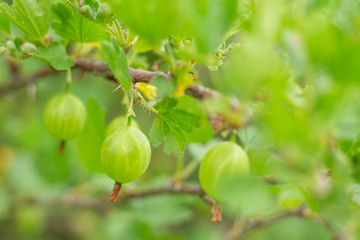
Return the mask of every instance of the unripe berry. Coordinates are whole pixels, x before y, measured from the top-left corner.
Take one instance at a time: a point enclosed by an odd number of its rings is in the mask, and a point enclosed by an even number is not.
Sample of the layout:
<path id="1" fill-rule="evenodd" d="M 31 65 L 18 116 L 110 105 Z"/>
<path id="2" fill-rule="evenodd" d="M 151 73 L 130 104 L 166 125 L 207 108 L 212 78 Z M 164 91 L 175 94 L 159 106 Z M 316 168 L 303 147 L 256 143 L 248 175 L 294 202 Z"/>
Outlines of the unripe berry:
<path id="1" fill-rule="evenodd" d="M 86 110 L 82 102 L 79 98 L 72 94 L 68 93 L 64 93 L 55 96 L 47 103 L 44 116 L 46 129 L 52 136 L 60 140 L 70 140 L 76 138 L 81 132 L 85 124 L 86 120 Z"/>
<path id="2" fill-rule="evenodd" d="M 119 116 L 111 121 L 108 126 L 106 130 L 106 131 L 105 135 L 108 136 L 113 133 L 118 129 L 126 126 L 127 124 L 128 118 L 125 116 Z M 131 126 L 136 128 L 140 129 L 139 125 L 138 124 L 134 119 L 132 119 L 131 124 Z"/>
<path id="3" fill-rule="evenodd" d="M 247 155 L 244 151 L 240 146 L 233 142 L 223 142 L 216 145 L 209 150 L 202 161 L 200 167 L 199 177 L 200 183 L 205 192 L 209 195 L 218 200 L 225 200 L 227 196 L 223 196 L 226 191 L 223 189 L 230 180 L 237 179 L 242 176 L 247 175 L 249 171 L 249 163 Z"/>
<path id="4" fill-rule="evenodd" d="M 107 136 L 102 146 L 101 153 L 101 160 L 104 170 L 107 175 L 118 183 L 127 183 L 133 181 L 141 176 L 146 170 L 149 164 L 151 156 L 151 149 L 150 144 L 146 136 L 138 129 L 130 126 L 125 126 L 125 127 L 117 129 L 114 133 Z"/>

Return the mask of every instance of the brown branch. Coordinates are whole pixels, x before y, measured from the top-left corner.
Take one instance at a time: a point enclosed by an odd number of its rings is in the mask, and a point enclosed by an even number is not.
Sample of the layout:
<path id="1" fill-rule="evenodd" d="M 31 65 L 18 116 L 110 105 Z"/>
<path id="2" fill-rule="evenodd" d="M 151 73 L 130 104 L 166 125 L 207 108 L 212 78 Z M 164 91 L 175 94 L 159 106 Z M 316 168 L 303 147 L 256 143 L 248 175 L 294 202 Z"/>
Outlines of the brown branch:
<path id="1" fill-rule="evenodd" d="M 54 69 L 49 66 L 46 66 L 30 74 L 23 76 L 17 76 L 14 80 L 14 77 L 8 84 L 1 87 L 0 90 L 0 94 L 4 94 L 8 93 L 12 90 L 14 90 L 25 86 L 28 84 L 33 83 L 43 78 L 44 77 L 57 72 Z"/>
<path id="2" fill-rule="evenodd" d="M 109 203 L 108 198 L 90 198 L 73 194 L 67 194 L 64 198 L 48 200 L 45 201 L 33 198 L 28 198 L 24 199 L 19 203 L 23 203 L 31 205 L 39 205 L 50 208 L 57 206 L 74 207 L 90 208 L 98 210 L 101 213 L 105 213 L 113 207 L 113 205 Z M 119 195 L 118 200 L 119 202 L 128 200 L 133 198 L 146 197 L 163 194 L 178 194 L 193 195 L 198 196 L 208 205 L 212 207 L 217 203 L 204 192 L 200 185 L 180 185 L 170 184 L 160 188 L 144 190 L 140 191 L 130 191 L 128 192 L 124 191 Z"/>
<path id="3" fill-rule="evenodd" d="M 142 191 L 136 192 L 128 192 L 124 194 L 119 198 L 121 199 L 134 198 L 154 195 L 167 193 L 188 194 L 193 194 L 197 195 L 202 196 L 205 194 L 200 185 L 178 185 L 170 184 L 161 188 Z"/>
<path id="4" fill-rule="evenodd" d="M 307 217 L 311 214 L 310 213 L 306 207 L 306 204 L 302 204 L 297 207 L 297 208 L 290 210 L 286 210 L 269 217 L 265 219 L 259 220 L 254 221 L 246 223 L 245 224 L 241 229 L 236 229 L 232 231 L 231 231 L 227 237 L 228 240 L 231 240 L 240 239 L 245 235 L 256 229 L 270 225 L 282 219 L 289 217 L 296 217 L 300 218 Z"/>
<path id="5" fill-rule="evenodd" d="M 184 194 L 197 195 L 208 205 L 212 208 L 212 214 L 213 212 L 212 221 L 215 222 L 221 222 L 221 210 L 219 206 L 214 199 L 207 195 L 203 190 L 200 185 L 188 185 L 174 184 L 172 183 L 168 185 L 163 187 L 163 188 L 147 190 L 138 192 L 130 192 L 120 195 L 119 200 L 124 200 L 137 197 L 143 197 L 161 194 L 165 194 L 169 193 L 174 194 Z"/>
<path id="6" fill-rule="evenodd" d="M 102 61 L 83 59 L 76 59 L 75 65 L 74 67 L 83 69 L 84 70 L 91 72 L 97 72 L 108 73 L 108 77 L 113 77 L 109 68 L 106 62 Z M 154 71 L 148 71 L 129 67 L 129 70 L 131 78 L 134 83 L 139 82 L 148 82 L 154 77 L 158 75 L 163 75 L 168 78 L 171 79 L 172 77 L 170 72 Z"/>
<path id="7" fill-rule="evenodd" d="M 204 87 L 204 86 L 194 84 L 189 87 L 188 87 L 186 91 L 188 94 L 200 99 L 208 97 L 214 97 L 219 95 L 219 92 L 216 91 L 212 89 Z"/>
<path id="8" fill-rule="evenodd" d="M 184 194 L 197 195 L 202 198 L 205 203 L 212 207 L 216 204 L 215 200 L 208 196 L 203 190 L 200 185 L 184 185 L 174 184 L 170 184 L 161 188 L 142 191 L 136 192 L 126 192 L 121 195 L 120 195 L 119 199 L 121 200 L 125 200 L 131 198 L 143 197 L 161 194 L 165 194 L 169 193 L 176 194 Z"/>
<path id="9" fill-rule="evenodd" d="M 40 80 L 41 78 L 54 73 L 58 72 L 49 66 L 47 66 L 38 70 L 31 74 L 22 77 L 18 76 L 16 81 L 12 81 L 6 85 L 0 88 L 0 94 L 4 94 L 9 92 L 14 89 L 17 89 L 26 85 L 33 82 Z M 74 67 L 79 68 L 85 71 L 92 72 L 98 72 L 106 75 L 108 79 L 114 81 L 114 77 L 111 72 L 106 62 L 102 61 L 83 59 L 76 59 Z M 162 75 L 170 79 L 172 78 L 171 72 L 153 71 L 142 70 L 129 67 L 130 76 L 133 82 L 148 82 L 154 77 L 158 75 Z M 187 89 L 187 93 L 197 98 L 201 98 L 215 96 L 220 94 L 214 90 L 201 86 L 194 84 Z"/>
<path id="10" fill-rule="evenodd" d="M 17 89 L 39 80 L 43 77 L 47 76 L 51 74 L 57 73 L 57 71 L 49 66 L 46 66 L 36 71 L 29 75 L 21 76 L 16 75 L 7 85 L 0 87 L 0 95 L 3 95 L 7 93 L 11 92 L 11 90 Z M 103 61 L 84 59 L 75 59 L 75 63 L 74 67 L 89 72 L 97 72 L 105 75 L 108 80 L 115 82 L 117 82 L 109 68 L 108 64 Z M 148 82 L 154 77 L 158 75 L 162 75 L 171 80 L 172 76 L 171 72 L 153 71 L 142 70 L 129 67 L 129 71 L 131 78 L 134 83 L 139 82 Z M 208 97 L 214 97 L 220 95 L 220 93 L 212 89 L 204 87 L 199 85 L 193 84 L 187 88 L 186 93 L 196 98 L 201 99 Z M 209 119 L 212 125 L 215 130 L 220 131 L 228 125 L 228 124 L 224 116 L 217 115 L 213 117 L 211 115 Z"/>
<path id="11" fill-rule="evenodd" d="M 214 222 L 221 222 L 222 218 L 221 215 L 221 211 L 220 207 L 215 200 L 206 194 L 203 190 L 200 185 L 188 185 L 174 184 L 170 184 L 162 188 L 145 191 L 139 192 L 126 193 L 122 195 L 121 194 L 119 199 L 123 199 L 123 200 L 136 197 L 141 197 L 154 195 L 161 194 L 171 193 L 174 194 L 184 194 L 197 195 L 208 205 L 212 208 L 212 215 L 213 213 L 212 220 Z"/>

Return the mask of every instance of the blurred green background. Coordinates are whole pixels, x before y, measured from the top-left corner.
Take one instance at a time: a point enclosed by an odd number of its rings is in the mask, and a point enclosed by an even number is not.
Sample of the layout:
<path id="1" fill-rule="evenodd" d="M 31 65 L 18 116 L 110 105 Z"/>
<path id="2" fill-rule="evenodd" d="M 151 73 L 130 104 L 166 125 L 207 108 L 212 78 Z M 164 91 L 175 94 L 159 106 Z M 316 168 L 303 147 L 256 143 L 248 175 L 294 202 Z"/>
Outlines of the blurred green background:
<path id="1" fill-rule="evenodd" d="M 0 239 L 169 239 L 226 239 L 230 233 L 239 231 L 246 220 L 260 220 L 278 212 L 285 212 L 304 202 L 308 205 L 309 216 L 284 218 L 268 226 L 255 229 L 240 239 L 302 240 L 309 239 L 359 239 L 360 165 L 360 8 L 358 0 L 268 0 L 126 1 L 107 1 L 123 24 L 140 36 L 134 48 L 137 52 L 130 66 L 147 69 L 162 57 L 163 40 L 170 37 L 175 57 L 179 62 L 193 61 L 197 63 L 191 70 L 197 74 L 199 83 L 220 91 L 224 96 L 204 99 L 200 102 L 209 114 L 221 114 L 234 123 L 250 122 L 237 131 L 238 142 L 247 151 L 250 161 L 251 179 L 236 179 L 224 186 L 224 190 L 232 195 L 232 200 L 223 205 L 223 223 L 211 223 L 211 208 L 199 196 L 166 194 L 127 199 L 111 204 L 107 200 L 114 182 L 103 173 L 97 153 L 102 143 L 105 125 L 118 116 L 127 114 L 122 91 L 112 92 L 116 85 L 99 75 L 85 74 L 77 69 L 73 70 L 72 92 L 86 104 L 89 120 L 82 135 L 76 140 L 67 142 L 63 155 L 57 153 L 59 143 L 46 132 L 43 120 L 43 109 L 48 100 L 65 89 L 65 72 L 58 72 L 21 88 L 2 92 L 0 96 Z M 170 183 L 177 167 L 176 157 L 165 154 L 162 146 L 152 148 L 152 156 L 149 168 L 141 178 L 124 186 L 122 192 L 128 192 L 160 188 Z M 188 143 L 184 156 L 185 165 L 194 162 L 196 167 L 183 184 L 198 184 L 198 165 L 208 149 L 216 143 L 228 139 L 222 131 L 206 142 Z M 141 129 L 147 137 L 155 115 L 137 104 L 134 110 Z M 6 55 L 0 58 L 0 89 L 11 81 L 11 63 L 15 59 Z M 24 77 L 47 64 L 39 60 L 23 59 L 18 63 Z M 0 46 L 6 46 L 6 41 L 25 36 L 14 25 L 10 36 L 0 31 Z M 274 176 L 279 184 L 273 185 L 254 180 L 262 176 Z M 240 46 L 227 55 L 224 46 L 240 42 Z M 240 100 L 240 111 L 234 111 L 231 107 L 233 96 Z M 160 68 L 167 71 L 172 64 L 165 63 Z M 179 77 L 176 81 L 177 86 L 187 82 Z M 59 38 L 51 28 L 50 35 Z M 188 45 L 179 43 L 193 41 Z"/>

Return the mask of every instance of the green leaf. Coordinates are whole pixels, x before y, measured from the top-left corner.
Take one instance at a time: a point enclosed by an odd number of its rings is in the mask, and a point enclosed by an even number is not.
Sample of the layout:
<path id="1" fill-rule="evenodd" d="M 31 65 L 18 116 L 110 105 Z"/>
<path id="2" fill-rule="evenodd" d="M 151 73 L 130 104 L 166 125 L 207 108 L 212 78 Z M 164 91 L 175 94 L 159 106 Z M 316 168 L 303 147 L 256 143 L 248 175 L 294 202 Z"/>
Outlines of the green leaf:
<path id="1" fill-rule="evenodd" d="M 106 24 L 114 20 L 115 16 L 110 6 L 106 3 L 102 3 L 97 10 L 96 15 L 96 21 L 100 23 Z"/>
<path id="2" fill-rule="evenodd" d="M 214 51 L 221 43 L 224 39 L 228 33 L 236 24 L 238 20 L 238 0 L 195 0 L 197 1 L 190 0 L 188 4 L 188 8 L 190 12 L 190 16 L 189 20 L 188 25 L 191 26 L 194 32 L 192 32 L 195 38 L 195 42 L 199 52 L 204 53 L 208 53 Z"/>
<path id="3" fill-rule="evenodd" d="M 188 142 L 205 142 L 211 139 L 216 133 L 213 129 L 209 120 L 206 112 L 204 107 L 199 100 L 187 95 L 184 95 L 183 97 L 179 99 L 179 102 L 177 108 L 181 109 L 195 115 L 200 119 L 199 124 L 199 126 L 195 127 L 188 135 Z"/>
<path id="4" fill-rule="evenodd" d="M 48 62 L 51 66 L 57 70 L 65 70 L 73 66 L 74 65 L 74 61 L 68 57 L 64 45 L 56 43 L 53 44 L 53 45 L 47 48 L 39 48 L 37 52 L 33 55 Z"/>
<path id="5" fill-rule="evenodd" d="M 84 0 L 83 3 L 83 5 L 88 5 L 92 8 L 94 9 L 98 9 L 99 5 L 99 2 L 96 0 Z"/>
<path id="6" fill-rule="evenodd" d="M 301 189 L 296 183 L 292 183 L 288 184 L 282 184 L 278 186 L 275 186 L 279 189 L 278 200 L 279 206 L 282 208 L 293 208 L 305 202 L 306 202 L 303 191 Z"/>
<path id="7" fill-rule="evenodd" d="M 151 81 L 151 85 L 157 86 L 156 87 L 156 95 L 157 99 L 161 100 L 165 97 L 170 93 L 175 90 L 175 87 L 165 76 L 161 75 L 156 75 Z"/>
<path id="8" fill-rule="evenodd" d="M 162 131 L 162 122 L 160 118 L 158 117 L 156 117 L 153 122 L 152 126 L 149 133 L 150 140 L 154 146 L 158 146 L 164 141 L 165 137 Z"/>
<path id="9" fill-rule="evenodd" d="M 360 206 L 360 184 L 356 183 L 358 184 L 354 184 L 352 187 L 353 196 L 352 197 L 352 201 L 356 203 L 356 204 Z"/>
<path id="10" fill-rule="evenodd" d="M 85 165 L 89 171 L 96 172 L 103 172 L 100 159 L 101 146 L 105 138 L 106 120 L 106 111 L 100 107 L 95 99 L 91 98 L 88 100 L 87 111 L 87 116 L 88 116 L 86 124 L 82 133 L 77 140 L 78 149 L 81 157 Z"/>
<path id="11" fill-rule="evenodd" d="M 74 8 L 62 2 L 59 2 L 51 7 L 54 14 L 55 20 L 56 22 L 52 24 L 52 27 L 58 35 L 70 41 L 75 42 L 95 42 L 103 40 L 108 39 L 109 35 L 106 31 L 104 26 L 93 22 L 76 12 Z"/>
<path id="12" fill-rule="evenodd" d="M 133 31 L 140 35 L 140 43 L 143 39 L 149 46 L 156 47 L 161 43 L 161 40 L 172 36 L 189 39 L 194 38 L 196 46 L 200 53 L 207 53 L 215 51 L 231 30 L 239 22 L 238 9 L 238 0 L 174 0 L 170 1 L 166 0 L 140 0 L 136 1 L 128 0 L 106 0 L 123 23 Z"/>
<path id="13" fill-rule="evenodd" d="M 136 219 L 141 219 L 145 221 L 154 226 L 163 226 L 167 224 L 179 224 L 186 221 L 190 220 L 193 214 L 189 209 L 189 205 L 194 204 L 197 199 L 191 196 L 184 196 L 162 195 L 152 196 L 148 198 L 144 199 L 137 199 L 131 202 L 130 205 L 136 215 Z"/>
<path id="14" fill-rule="evenodd" d="M 107 62 L 115 77 L 123 86 L 127 91 L 133 90 L 132 89 L 132 82 L 129 71 L 128 67 L 127 60 L 125 53 L 118 43 L 116 39 L 112 37 L 111 42 L 106 41 L 101 43 L 101 48 L 103 56 L 106 62 Z"/>
<path id="15" fill-rule="evenodd" d="M 1 4 L 0 9 L 1 15 L 5 16 L 10 22 L 20 28 L 25 35 L 30 38 L 37 41 L 43 42 L 43 36 L 47 33 L 49 26 L 49 21 L 51 2 L 50 0 L 38 0 L 40 1 L 32 0 L 15 0 L 11 7 L 6 4 Z"/>
<path id="16" fill-rule="evenodd" d="M 271 210 L 274 209 L 275 205 L 274 197 L 271 191 L 271 186 L 267 185 L 262 181 L 249 176 L 243 177 L 238 175 L 237 177 L 226 179 L 221 186 L 222 194 L 229 196 L 225 201 L 233 212 L 240 211 L 245 215 L 250 215 Z"/>
<path id="17" fill-rule="evenodd" d="M 4 188 L 0 189 L 0 219 L 3 220 L 5 215 L 6 217 L 7 215 L 10 211 L 11 207 L 11 203 L 10 194 L 5 190 L 7 189 Z"/>
<path id="18" fill-rule="evenodd" d="M 152 46 L 156 46 L 159 45 L 161 40 L 170 36 L 172 32 L 177 31 L 179 24 L 179 17 L 181 13 L 179 10 L 181 6 L 181 1 L 157 0 L 139 0 L 135 1 L 131 0 L 124 0 L 120 1 L 116 0 L 106 0 L 112 8 L 117 16 L 125 23 L 125 25 L 138 34 L 147 42 Z"/>
<path id="19" fill-rule="evenodd" d="M 43 150 L 38 150 L 35 158 L 34 165 L 36 168 L 39 175 L 48 182 L 54 183 L 55 182 L 61 182 L 65 181 L 69 178 L 71 174 L 70 165 L 71 156 L 74 154 L 73 149 L 71 145 L 71 142 L 67 142 L 63 151 L 62 154 L 58 154 L 58 150 L 60 143 L 60 141 L 54 139 L 49 136 L 45 137 L 40 145 Z M 50 161 L 44 161 L 44 159 L 48 159 Z"/>
<path id="20" fill-rule="evenodd" d="M 79 10 L 75 3 L 76 9 L 76 10 L 89 19 L 97 23 L 106 24 L 114 20 L 114 15 L 110 6 L 106 3 L 101 3 L 100 1 L 94 0 L 85 0 L 82 6 Z"/>
<path id="21" fill-rule="evenodd" d="M 269 142 L 261 133 L 258 126 L 254 125 L 247 126 L 249 127 L 238 129 L 237 134 L 243 146 L 248 149 L 270 149 L 272 145 L 272 142 Z"/>
<path id="22" fill-rule="evenodd" d="M 184 151 L 187 140 L 187 135 L 197 126 L 199 122 L 199 118 L 195 115 L 187 112 L 183 110 L 176 108 L 177 102 L 175 99 L 167 98 L 158 104 L 154 107 L 158 110 L 158 114 L 154 121 L 149 134 L 150 140 L 154 146 L 159 146 L 164 140 L 164 149 L 165 153 L 169 154 L 180 155 Z"/>
<path id="23" fill-rule="evenodd" d="M 4 33 L 9 34 L 10 32 L 10 24 L 8 20 L 7 22 L 7 18 L 0 10 L 0 33 L 1 35 L 4 31 Z"/>

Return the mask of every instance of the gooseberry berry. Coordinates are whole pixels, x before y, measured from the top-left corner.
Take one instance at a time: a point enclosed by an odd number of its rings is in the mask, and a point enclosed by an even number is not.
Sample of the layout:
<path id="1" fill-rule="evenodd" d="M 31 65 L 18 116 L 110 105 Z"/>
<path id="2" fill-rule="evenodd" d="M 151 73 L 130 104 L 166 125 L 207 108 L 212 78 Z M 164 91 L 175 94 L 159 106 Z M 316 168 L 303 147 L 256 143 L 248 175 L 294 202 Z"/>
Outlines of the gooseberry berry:
<path id="1" fill-rule="evenodd" d="M 68 93 L 63 93 L 55 96 L 48 102 L 45 108 L 45 112 L 44 116 L 46 129 L 52 136 L 62 141 L 69 140 L 76 138 L 81 132 L 85 124 L 86 120 L 86 110 L 82 102 L 79 98 L 72 94 Z"/>
<path id="2" fill-rule="evenodd" d="M 240 146 L 233 142 L 223 142 L 216 145 L 209 150 L 202 161 L 200 165 L 199 177 L 200 183 L 204 191 L 209 195 L 218 200 L 222 200 L 226 199 L 226 196 L 223 196 L 224 192 L 224 188 L 229 181 L 248 174 L 249 170 L 249 163 L 247 155 L 244 151 Z"/>
<path id="3" fill-rule="evenodd" d="M 151 149 L 150 144 L 146 136 L 137 128 L 129 126 L 117 129 L 114 133 L 106 137 L 101 150 L 101 160 L 104 170 L 107 175 L 118 183 L 127 183 L 133 181 L 141 176 L 146 170 L 149 164 L 151 155 Z"/>
<path id="4" fill-rule="evenodd" d="M 127 124 L 128 119 L 127 116 L 119 116 L 114 119 L 108 124 L 105 135 L 108 136 L 114 132 L 119 128 L 125 127 Z M 140 129 L 140 128 L 137 122 L 133 119 L 132 118 L 131 125 L 131 126 L 136 128 Z"/>

